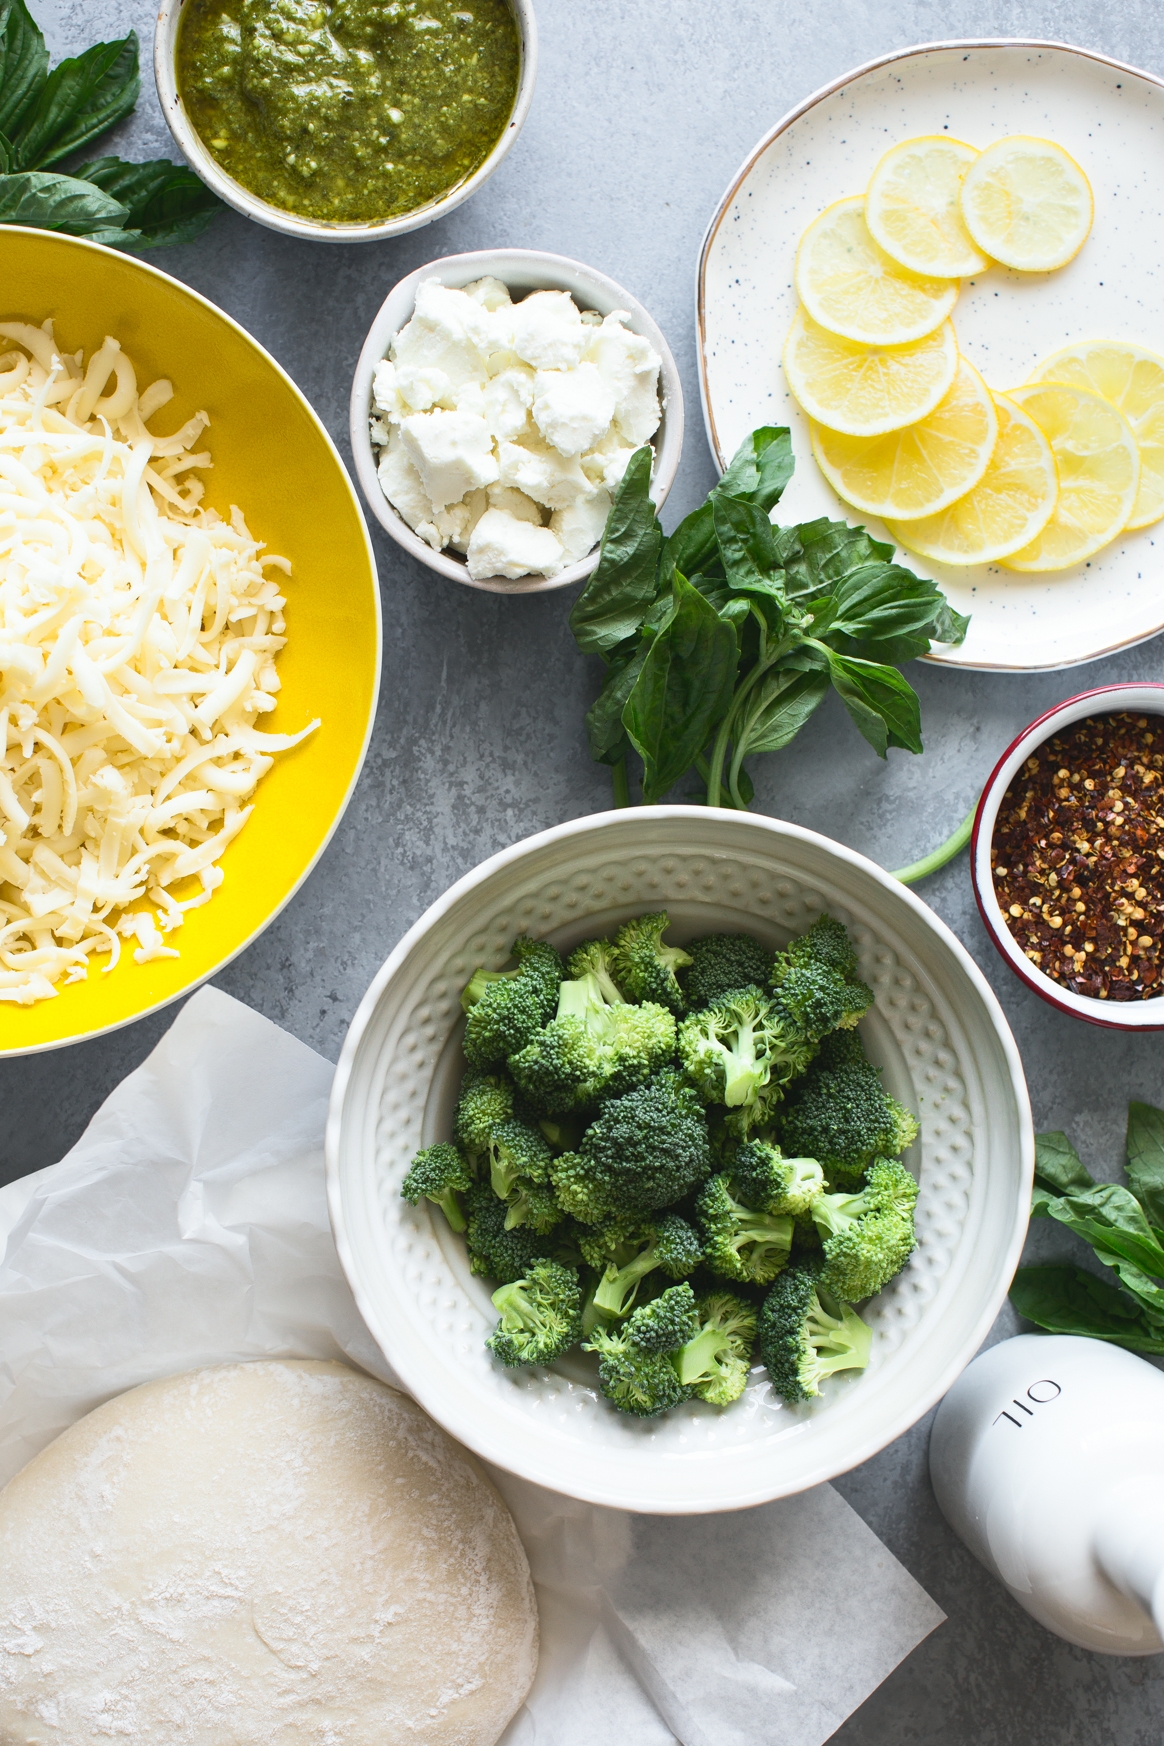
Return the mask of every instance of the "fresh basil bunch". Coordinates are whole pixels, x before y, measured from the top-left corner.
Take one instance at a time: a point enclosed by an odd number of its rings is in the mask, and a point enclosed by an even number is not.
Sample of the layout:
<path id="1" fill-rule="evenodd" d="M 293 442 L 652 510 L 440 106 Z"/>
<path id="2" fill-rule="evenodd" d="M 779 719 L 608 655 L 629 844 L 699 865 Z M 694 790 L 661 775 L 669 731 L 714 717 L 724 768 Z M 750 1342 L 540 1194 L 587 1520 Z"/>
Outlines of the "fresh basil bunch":
<path id="1" fill-rule="evenodd" d="M 788 745 L 832 688 L 865 738 L 883 758 L 891 745 L 921 753 L 919 699 L 894 664 L 963 638 L 969 621 L 951 610 L 938 587 L 892 562 L 893 548 L 870 538 L 862 528 L 823 519 L 793 527 L 775 527 L 769 518 L 795 466 L 788 429 L 765 426 L 746 439 L 707 501 L 665 538 L 648 493 L 653 452 L 646 446 L 633 455 L 611 508 L 597 566 L 569 616 L 581 652 L 601 655 L 608 665 L 602 691 L 586 718 L 592 756 L 612 767 L 617 805 L 629 804 L 628 756 L 633 749 L 642 761 L 642 802 L 657 803 L 692 768 L 699 774 L 708 804 L 747 808 L 754 791 L 743 760 Z"/>
<path id="2" fill-rule="evenodd" d="M 1135 1351 L 1164 1356 L 1164 1110 L 1133 1101 L 1128 1110 L 1126 1186 L 1096 1183 L 1064 1133 L 1054 1132 L 1038 1135 L 1031 1218 L 1050 1217 L 1086 1241 L 1119 1281 L 1119 1286 L 1069 1263 L 1019 1268 L 1009 1294 L 1018 1313 L 1046 1331 L 1099 1338 Z"/>
<path id="3" fill-rule="evenodd" d="M 134 165 L 114 157 L 101 157 L 64 173 L 52 167 L 77 154 L 134 109 L 140 89 L 137 34 L 116 42 L 96 43 L 81 55 L 62 61 L 50 72 L 45 40 L 22 0 L 0 0 L 0 222 L 61 231 L 117 247 L 143 249 L 187 241 L 202 232 L 221 204 L 193 172 L 162 159 Z"/>

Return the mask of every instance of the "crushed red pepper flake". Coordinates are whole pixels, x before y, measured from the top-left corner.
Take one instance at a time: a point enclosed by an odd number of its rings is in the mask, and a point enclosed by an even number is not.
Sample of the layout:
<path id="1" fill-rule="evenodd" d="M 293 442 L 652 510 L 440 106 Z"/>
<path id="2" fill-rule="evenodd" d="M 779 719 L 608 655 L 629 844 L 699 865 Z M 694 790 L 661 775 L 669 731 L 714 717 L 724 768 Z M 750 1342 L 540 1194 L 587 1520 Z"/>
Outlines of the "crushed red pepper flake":
<path id="1" fill-rule="evenodd" d="M 1164 717 L 1121 712 L 1087 717 L 1045 741 L 1015 774 L 1001 802 L 991 844 L 991 863 L 996 895 L 1008 929 L 1027 958 L 1058 983 L 1082 996 L 1126 1002 L 1164 995 L 1164 789 Z"/>

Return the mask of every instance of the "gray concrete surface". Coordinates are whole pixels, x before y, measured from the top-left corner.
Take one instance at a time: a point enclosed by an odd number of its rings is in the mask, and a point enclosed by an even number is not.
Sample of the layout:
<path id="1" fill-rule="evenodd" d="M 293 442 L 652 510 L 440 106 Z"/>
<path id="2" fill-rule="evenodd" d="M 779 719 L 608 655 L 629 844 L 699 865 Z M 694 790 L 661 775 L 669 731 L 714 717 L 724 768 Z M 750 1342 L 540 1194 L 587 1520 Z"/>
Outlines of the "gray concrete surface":
<path id="1" fill-rule="evenodd" d="M 665 517 L 670 526 L 714 481 L 698 410 L 692 311 L 693 274 L 702 232 L 725 186 L 756 139 L 794 102 L 851 66 L 898 46 L 956 36 L 1018 36 L 1074 42 L 1164 74 L 1159 6 L 1151 0 L 964 0 L 844 0 L 829 10 L 775 0 L 672 0 L 645 8 L 609 0 L 538 0 L 542 65 L 531 117 L 504 166 L 476 197 L 444 222 L 374 247 L 332 248 L 284 240 L 229 213 L 198 243 L 151 257 L 242 321 L 296 378 L 346 451 L 346 406 L 353 364 L 371 318 L 393 282 L 419 264 L 453 251 L 503 245 L 539 246 L 588 260 L 635 291 L 661 323 L 683 371 L 689 422 L 685 459 Z M 385 616 L 384 682 L 375 737 L 353 804 L 319 867 L 282 916 L 218 981 L 332 1059 L 361 993 L 392 944 L 431 900 L 486 855 L 535 830 L 609 805 L 608 773 L 590 764 L 581 727 L 596 675 L 574 650 L 562 595 L 522 600 L 484 595 L 434 578 L 376 533 Z M 1036 1626 L 973 1561 L 939 1516 L 925 1471 L 928 1422 L 838 1483 L 842 1491 L 950 1617 L 833 1737 L 842 1746 L 938 1741 L 948 1746 L 1158 1746 L 1163 1732 L 1164 1659 L 1113 1660 L 1070 1648 Z M 1161 675 L 1161 648 L 1156 642 L 1075 673 L 1005 677 L 914 667 L 910 675 L 922 698 L 927 754 L 876 760 L 838 708 L 826 707 L 790 750 L 756 764 L 756 808 L 828 833 L 890 867 L 904 864 L 943 838 L 968 809 L 1002 747 L 1037 712 L 1088 683 Z M 1037 1125 L 1067 1127 L 1100 1175 L 1116 1174 L 1128 1098 L 1164 1103 L 1164 1053 L 1157 1038 L 1102 1033 L 1055 1015 L 1004 970 L 978 921 L 964 859 L 930 881 L 921 892 L 966 943 L 997 991 L 1023 1051 Z M 109 1091 L 153 1046 L 173 1016 L 165 1013 L 98 1042 L 0 1066 L 0 1181 L 59 1158 Z M 136 26 L 148 51 L 153 21 L 148 0 L 31 0 L 57 54 Z M 148 73 L 139 109 L 114 142 L 129 157 L 171 153 Z M 1040 1254 L 1065 1240 L 1041 1230 Z M 1017 1331 L 1005 1312 L 991 1338 Z"/>

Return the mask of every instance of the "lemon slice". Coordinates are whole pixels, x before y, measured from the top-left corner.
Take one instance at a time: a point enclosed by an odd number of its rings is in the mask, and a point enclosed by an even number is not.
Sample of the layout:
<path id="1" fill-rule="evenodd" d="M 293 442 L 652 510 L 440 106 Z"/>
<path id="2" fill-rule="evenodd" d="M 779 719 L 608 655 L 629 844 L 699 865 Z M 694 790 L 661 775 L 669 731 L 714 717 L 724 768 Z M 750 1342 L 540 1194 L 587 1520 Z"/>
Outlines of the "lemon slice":
<path id="1" fill-rule="evenodd" d="M 855 436 L 875 436 L 913 423 L 932 412 L 953 383 L 959 357 L 953 325 L 947 320 L 926 337 L 898 347 L 865 347 L 827 331 L 799 308 L 786 338 L 783 356 L 785 375 L 792 393 L 808 416 L 829 429 Z"/>
<path id="2" fill-rule="evenodd" d="M 967 229 L 977 246 L 1000 263 L 1020 271 L 1041 272 L 1060 268 L 1075 256 L 1089 233 L 1094 212 L 1091 188 L 1080 166 L 1055 142 L 1018 134 L 999 141 L 982 152 L 966 172 L 961 189 L 962 212 Z"/>
<path id="3" fill-rule="evenodd" d="M 1050 444 L 1030 415 L 1006 396 L 992 395 L 999 431 L 988 465 L 977 485 L 942 512 L 919 520 L 889 522 L 891 532 L 901 545 L 929 560 L 954 566 L 992 563 L 1028 544 L 1038 534 L 1054 512 L 1058 491 L 1057 471 Z"/>
<path id="4" fill-rule="evenodd" d="M 933 331 L 950 314 L 959 292 L 957 282 L 910 273 L 878 246 L 867 228 L 862 195 L 836 202 L 819 215 L 803 234 L 796 256 L 795 287 L 805 310 L 819 325 L 850 340 L 875 345 L 908 343 Z"/>
<path id="5" fill-rule="evenodd" d="M 1024 571 L 1060 570 L 1089 557 L 1124 529 L 1138 492 L 1140 468 L 1137 446 L 1130 425 L 1114 407 L 1092 391 L 1053 383 L 1035 383 L 1010 390 L 1010 397 L 1035 420 L 1052 446 L 1059 474 L 1059 493 L 1053 513 L 1038 536 L 1007 558 L 1007 567 Z"/>
<path id="6" fill-rule="evenodd" d="M 811 427 L 814 453 L 823 473 L 840 496 L 856 509 L 888 519 L 911 519 L 936 514 L 976 485 L 987 468 L 997 435 L 997 421 L 991 395 L 980 375 L 965 359 L 960 359 L 953 385 L 933 412 L 919 422 L 882 436 L 863 439 L 842 435 L 815 424 Z"/>
<path id="7" fill-rule="evenodd" d="M 1068 347 L 1046 360 L 1032 374 L 1030 380 L 1060 382 L 1097 392 L 1120 412 L 1131 426 L 1139 451 L 1141 467 L 1139 491 L 1126 525 L 1128 530 L 1146 527 L 1164 516 L 1164 359 L 1144 349 L 1118 342 L 1097 342 Z"/>
<path id="8" fill-rule="evenodd" d="M 961 207 L 961 184 L 968 167 L 979 155 L 974 147 L 941 134 L 906 140 L 885 154 L 876 167 L 866 193 L 865 219 L 872 237 L 890 257 L 915 273 L 960 278 L 984 271 L 990 264 L 966 230 Z"/>

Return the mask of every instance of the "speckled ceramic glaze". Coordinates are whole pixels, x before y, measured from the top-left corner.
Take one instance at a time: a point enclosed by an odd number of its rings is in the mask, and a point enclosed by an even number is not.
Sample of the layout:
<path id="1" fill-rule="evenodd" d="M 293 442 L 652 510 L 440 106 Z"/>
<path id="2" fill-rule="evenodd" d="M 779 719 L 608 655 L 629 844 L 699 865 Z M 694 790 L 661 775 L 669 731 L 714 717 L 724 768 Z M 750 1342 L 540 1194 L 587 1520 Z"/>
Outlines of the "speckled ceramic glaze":
<path id="1" fill-rule="evenodd" d="M 1022 274 L 994 266 L 964 287 L 952 314 L 962 351 L 996 390 L 1016 386 L 1047 355 L 1075 341 L 1121 338 L 1164 354 L 1164 303 L 1160 298 L 1159 243 L 1164 233 L 1164 83 L 1145 73 L 1079 49 L 1047 43 L 970 42 L 921 46 L 871 64 L 813 96 L 781 121 L 744 164 L 711 223 L 701 258 L 697 288 L 702 397 L 709 440 L 721 467 L 750 429 L 766 422 L 792 426 L 797 472 L 781 503 L 780 519 L 794 522 L 824 515 L 860 519 L 834 493 L 813 461 L 807 422 L 785 386 L 779 355 L 797 303 L 792 281 L 795 247 L 808 222 L 831 201 L 863 191 L 881 154 L 909 136 L 945 132 L 980 148 L 1011 133 L 1054 138 L 1082 164 L 1094 191 L 1096 220 L 1076 260 L 1053 274 Z M 1088 562 L 1052 575 L 1021 575 L 993 566 L 949 570 L 905 554 L 902 561 L 939 581 L 955 606 L 973 617 L 965 644 L 930 657 L 952 665 L 1005 670 L 1056 668 L 1097 658 L 1164 630 L 1163 523 L 1118 539 Z M 876 518 L 864 518 L 877 537 L 891 538 Z"/>
<path id="2" fill-rule="evenodd" d="M 703 808 L 659 807 L 580 819 L 519 843 L 469 874 L 419 920 L 385 964 L 356 1015 L 336 1072 L 327 1141 L 330 1206 L 340 1257 L 366 1321 L 401 1379 L 433 1417 L 481 1456 L 542 1485 L 604 1505 L 657 1513 L 692 1513 L 744 1507 L 804 1489 L 854 1465 L 903 1433 L 942 1395 L 983 1339 L 1010 1283 L 1026 1227 L 1033 1147 L 1025 1087 L 1013 1040 L 989 987 L 953 935 L 913 894 L 862 857 L 792 824 Z M 504 1370 L 482 1344 L 496 1318 L 485 1282 L 471 1276 L 464 1244 L 426 1201 L 414 1210 L 400 1199 L 400 1183 L 417 1148 L 451 1134 L 452 1111 L 462 1072 L 460 992 L 477 965 L 504 966 L 515 934 L 527 931 L 567 949 L 641 912 L 666 906 L 677 942 L 708 932 L 749 929 L 775 948 L 827 910 L 849 925 L 876 1002 L 861 1031 L 888 1088 L 920 1114 L 922 1137 L 905 1160 L 919 1176 L 918 1248 L 904 1273 L 863 1310 L 875 1331 L 869 1373 L 831 1378 L 820 1403 L 794 1408 L 783 1406 L 758 1366 L 742 1402 L 722 1412 L 698 1401 L 648 1423 L 616 1414 L 598 1393 L 593 1360 L 576 1351 L 550 1370 Z"/>

